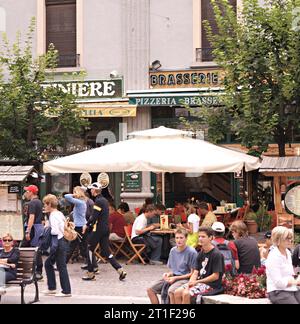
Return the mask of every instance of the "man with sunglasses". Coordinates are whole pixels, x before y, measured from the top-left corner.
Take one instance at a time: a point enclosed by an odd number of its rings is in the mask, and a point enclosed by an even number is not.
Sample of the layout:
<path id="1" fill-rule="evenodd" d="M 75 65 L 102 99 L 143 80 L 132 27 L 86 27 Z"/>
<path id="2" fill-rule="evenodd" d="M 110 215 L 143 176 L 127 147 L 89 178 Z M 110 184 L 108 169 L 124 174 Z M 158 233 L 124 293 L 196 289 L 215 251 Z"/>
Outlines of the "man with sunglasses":
<path id="1" fill-rule="evenodd" d="M 17 276 L 17 266 L 19 259 L 19 253 L 18 249 L 15 249 L 13 245 L 13 237 L 9 234 L 5 234 L 2 239 L 3 250 L 1 251 L 0 252 L 0 292 L 4 293 L 4 288 L 6 283 L 10 281 L 15 280 Z"/>

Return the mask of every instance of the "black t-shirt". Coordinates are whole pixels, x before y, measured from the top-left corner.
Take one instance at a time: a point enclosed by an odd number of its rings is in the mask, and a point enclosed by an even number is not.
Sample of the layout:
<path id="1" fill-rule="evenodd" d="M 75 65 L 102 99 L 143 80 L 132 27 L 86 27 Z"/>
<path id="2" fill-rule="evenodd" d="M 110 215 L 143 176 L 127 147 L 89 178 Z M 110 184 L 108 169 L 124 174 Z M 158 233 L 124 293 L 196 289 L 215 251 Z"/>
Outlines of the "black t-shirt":
<path id="1" fill-rule="evenodd" d="M 13 248 L 10 252 L 5 252 L 4 250 L 0 251 L 0 259 L 8 259 L 8 263 L 11 264 L 15 264 L 16 266 L 16 268 L 15 269 L 9 268 L 5 268 L 5 271 L 8 272 L 12 273 L 15 277 L 17 274 L 17 266 L 19 259 L 20 254 L 18 249 Z"/>
<path id="2" fill-rule="evenodd" d="M 30 201 L 28 207 L 28 220 L 31 213 L 35 215 L 34 224 L 41 224 L 43 219 L 43 207 L 42 202 L 38 199 L 37 198 Z"/>
<path id="3" fill-rule="evenodd" d="M 219 273 L 219 279 L 216 281 L 210 283 L 206 283 L 212 288 L 215 289 L 221 289 L 222 287 L 222 279 L 224 271 L 224 260 L 223 256 L 218 249 L 214 248 L 209 252 L 207 253 L 203 252 L 205 251 L 200 251 L 197 257 L 195 269 L 199 271 L 199 275 L 198 280 L 203 279 L 213 274 L 214 273 Z"/>
<path id="4" fill-rule="evenodd" d="M 238 257 L 240 265 L 240 268 L 238 269 L 238 273 L 252 274 L 253 267 L 259 268 L 261 266 L 260 255 L 260 254 L 257 242 L 254 238 L 250 237 L 246 237 L 234 241 L 235 244 L 237 248 L 238 253 Z"/>

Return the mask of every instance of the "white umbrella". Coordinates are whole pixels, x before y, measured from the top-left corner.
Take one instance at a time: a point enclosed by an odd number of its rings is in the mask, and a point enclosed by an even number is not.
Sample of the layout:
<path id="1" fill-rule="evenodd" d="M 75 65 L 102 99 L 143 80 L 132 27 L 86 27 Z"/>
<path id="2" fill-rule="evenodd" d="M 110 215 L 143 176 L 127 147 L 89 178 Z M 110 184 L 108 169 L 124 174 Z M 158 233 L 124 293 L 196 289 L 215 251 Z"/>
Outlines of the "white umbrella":
<path id="1" fill-rule="evenodd" d="M 193 173 L 216 173 L 239 172 L 244 166 L 247 172 L 259 168 L 261 163 L 258 158 L 242 153 L 218 146 L 202 140 L 190 138 L 188 132 L 160 127 L 159 128 L 128 134 L 134 138 L 98 148 L 72 155 L 48 162 L 44 164 L 44 172 L 49 173 L 71 173 L 94 172 L 116 172 L 137 171 L 164 172 Z"/>

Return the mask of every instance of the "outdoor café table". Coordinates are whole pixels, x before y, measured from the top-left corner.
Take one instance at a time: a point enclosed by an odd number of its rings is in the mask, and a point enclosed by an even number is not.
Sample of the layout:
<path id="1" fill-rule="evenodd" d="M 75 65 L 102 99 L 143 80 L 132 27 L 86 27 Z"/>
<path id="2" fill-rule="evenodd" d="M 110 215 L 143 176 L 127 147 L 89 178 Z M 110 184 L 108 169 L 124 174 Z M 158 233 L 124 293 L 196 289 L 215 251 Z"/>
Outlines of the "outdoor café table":
<path id="1" fill-rule="evenodd" d="M 221 212 L 217 210 L 214 210 L 213 212 L 216 216 L 218 221 L 224 223 L 226 216 L 227 216 L 231 215 L 229 216 L 231 217 L 236 213 L 238 212 L 240 208 L 237 208 L 233 209 L 229 211 L 225 212 Z"/>
<path id="2" fill-rule="evenodd" d="M 162 229 L 157 229 L 149 232 L 153 235 L 158 235 L 162 236 L 163 243 L 162 244 L 162 248 L 161 259 L 167 261 L 168 259 L 171 247 L 170 242 L 170 236 L 175 233 L 176 230 L 174 229 L 160 230 Z"/>

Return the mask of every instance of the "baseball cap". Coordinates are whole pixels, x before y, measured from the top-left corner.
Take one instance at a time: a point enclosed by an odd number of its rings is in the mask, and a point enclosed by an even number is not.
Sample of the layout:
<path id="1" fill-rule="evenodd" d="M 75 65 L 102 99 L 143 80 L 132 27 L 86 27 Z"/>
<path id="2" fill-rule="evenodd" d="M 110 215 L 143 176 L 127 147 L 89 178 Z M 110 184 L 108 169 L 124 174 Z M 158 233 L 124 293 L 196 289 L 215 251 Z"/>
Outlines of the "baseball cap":
<path id="1" fill-rule="evenodd" d="M 96 182 L 94 183 L 93 183 L 87 187 L 89 188 L 87 189 L 95 189 L 99 190 L 103 188 L 102 187 L 100 183 Z"/>
<path id="2" fill-rule="evenodd" d="M 39 190 L 37 186 L 33 185 L 29 185 L 28 187 L 24 187 L 24 190 L 27 191 L 34 193 L 32 194 L 37 194 Z"/>
<path id="3" fill-rule="evenodd" d="M 212 230 L 216 232 L 221 232 L 221 233 L 225 232 L 225 227 L 223 223 L 219 222 L 214 222 L 212 226 Z"/>
<path id="4" fill-rule="evenodd" d="M 272 232 L 271 231 L 267 231 L 264 236 L 265 236 L 266 239 L 270 239 L 272 236 Z"/>

